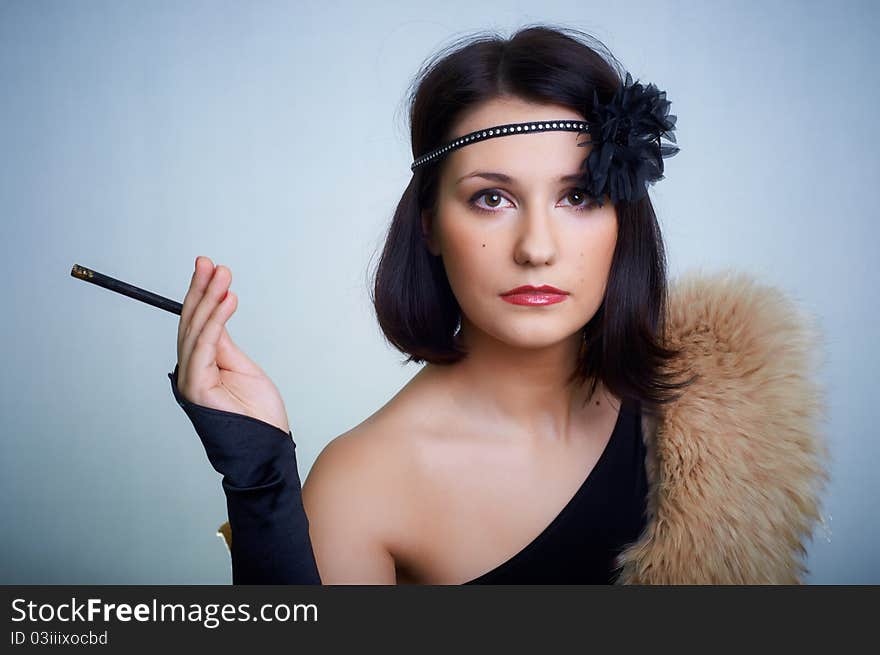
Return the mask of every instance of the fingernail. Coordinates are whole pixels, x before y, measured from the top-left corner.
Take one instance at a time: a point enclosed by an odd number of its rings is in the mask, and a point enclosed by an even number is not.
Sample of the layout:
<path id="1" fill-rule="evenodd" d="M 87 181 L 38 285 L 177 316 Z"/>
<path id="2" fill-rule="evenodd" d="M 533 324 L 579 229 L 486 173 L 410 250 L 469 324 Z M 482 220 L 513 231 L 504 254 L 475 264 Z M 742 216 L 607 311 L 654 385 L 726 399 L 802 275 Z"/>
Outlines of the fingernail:
<path id="1" fill-rule="evenodd" d="M 195 260 L 195 267 L 197 268 L 198 263 L 200 258 L 198 255 Z"/>

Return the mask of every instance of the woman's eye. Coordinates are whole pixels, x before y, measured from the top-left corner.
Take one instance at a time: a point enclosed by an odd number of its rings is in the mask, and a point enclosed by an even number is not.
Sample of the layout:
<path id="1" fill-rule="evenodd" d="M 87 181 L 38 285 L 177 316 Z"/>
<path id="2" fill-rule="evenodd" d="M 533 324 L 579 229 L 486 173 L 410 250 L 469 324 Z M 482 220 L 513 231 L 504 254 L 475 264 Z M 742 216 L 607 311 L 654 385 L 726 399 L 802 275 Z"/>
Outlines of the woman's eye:
<path id="1" fill-rule="evenodd" d="M 584 190 L 578 189 L 574 189 L 568 193 L 567 198 L 578 198 L 573 204 L 580 211 L 585 211 L 599 206 L 599 204 L 596 200 L 589 197 Z"/>
<path id="2" fill-rule="evenodd" d="M 469 204 L 479 211 L 486 213 L 497 213 L 502 202 L 506 198 L 497 190 L 489 189 L 480 191 L 469 199 Z M 598 202 L 588 196 L 584 190 L 580 189 L 573 189 L 566 194 L 565 198 L 574 201 L 570 204 L 577 211 L 586 211 L 599 206 Z M 484 204 L 477 202 L 484 198 L 486 199 Z"/>
<path id="3" fill-rule="evenodd" d="M 474 195 L 469 202 L 472 206 L 481 211 L 489 213 L 495 213 L 495 208 L 497 208 L 503 200 L 504 196 L 496 190 L 483 190 Z M 482 206 L 476 202 L 482 198 L 487 198 L 486 206 Z"/>

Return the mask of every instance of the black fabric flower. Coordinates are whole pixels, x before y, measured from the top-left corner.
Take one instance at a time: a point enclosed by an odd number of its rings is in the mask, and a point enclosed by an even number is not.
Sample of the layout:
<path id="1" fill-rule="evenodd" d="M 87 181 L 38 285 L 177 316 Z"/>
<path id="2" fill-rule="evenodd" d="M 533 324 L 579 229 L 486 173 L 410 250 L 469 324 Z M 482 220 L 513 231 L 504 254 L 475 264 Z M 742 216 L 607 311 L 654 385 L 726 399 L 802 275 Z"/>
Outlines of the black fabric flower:
<path id="1" fill-rule="evenodd" d="M 613 204 L 623 199 L 633 203 L 646 195 L 648 186 L 663 178 L 663 160 L 677 153 L 680 148 L 660 142 L 662 138 L 675 143 L 674 128 L 677 116 L 668 114 L 671 103 L 666 99 L 666 91 L 660 92 L 654 84 L 633 83 L 631 75 L 627 71 L 625 83 L 619 86 L 609 103 L 601 105 L 594 89 L 592 106 L 585 113 L 589 129 L 590 141 L 578 144 L 582 146 L 593 145 L 592 149 L 582 166 L 585 171 L 585 191 L 602 205 L 605 194 L 609 195 Z"/>

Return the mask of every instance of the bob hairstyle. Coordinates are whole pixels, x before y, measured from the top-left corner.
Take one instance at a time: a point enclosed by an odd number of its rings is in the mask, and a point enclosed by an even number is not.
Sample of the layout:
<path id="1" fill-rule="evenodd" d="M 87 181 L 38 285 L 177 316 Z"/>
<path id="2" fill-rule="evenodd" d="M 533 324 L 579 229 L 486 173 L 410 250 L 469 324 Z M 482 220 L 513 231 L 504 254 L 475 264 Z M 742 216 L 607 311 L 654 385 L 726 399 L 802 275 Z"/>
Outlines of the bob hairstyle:
<path id="1" fill-rule="evenodd" d="M 427 61 L 417 75 L 408 99 L 413 159 L 451 140 L 458 118 L 469 108 L 501 96 L 514 96 L 528 101 L 566 106 L 583 114 L 596 90 L 600 103 L 609 101 L 627 72 L 600 41 L 578 30 L 537 25 L 521 28 L 509 40 L 493 34 L 463 37 Z M 696 378 L 674 383 L 669 362 L 681 352 L 664 347 L 667 288 L 665 251 L 654 209 L 647 195 L 636 203 L 616 202 L 618 234 L 605 295 L 595 315 L 582 327 L 582 347 L 568 382 L 592 380 L 591 398 L 599 379 L 621 400 L 641 402 L 645 413 L 656 414 L 659 405 L 681 397 L 670 392 L 690 385 Z M 428 252 L 421 220 L 422 209 L 436 215 L 438 181 L 445 157 L 416 168 L 396 208 L 375 274 L 372 300 L 381 330 L 391 345 L 408 356 L 404 362 L 452 364 L 468 356 L 458 338 L 462 311 L 451 289 L 441 258 Z"/>

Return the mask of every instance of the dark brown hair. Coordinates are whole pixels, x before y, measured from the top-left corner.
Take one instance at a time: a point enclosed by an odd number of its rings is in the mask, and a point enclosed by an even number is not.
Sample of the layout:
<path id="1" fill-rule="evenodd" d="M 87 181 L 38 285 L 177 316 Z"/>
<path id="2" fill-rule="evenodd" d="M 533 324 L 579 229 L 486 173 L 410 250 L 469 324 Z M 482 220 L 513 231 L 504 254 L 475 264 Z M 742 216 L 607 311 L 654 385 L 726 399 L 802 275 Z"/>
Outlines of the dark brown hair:
<path id="1" fill-rule="evenodd" d="M 514 96 L 532 102 L 562 105 L 584 114 L 596 90 L 600 102 L 608 102 L 627 72 L 600 41 L 576 29 L 537 25 L 521 28 L 509 40 L 492 33 L 461 38 L 429 59 L 417 75 L 408 99 L 413 159 L 451 140 L 457 120 L 468 108 L 500 96 Z M 583 347 L 569 382 L 592 380 L 591 397 L 600 378 L 611 393 L 625 401 L 639 401 L 646 412 L 654 414 L 658 405 L 680 397 L 669 393 L 694 381 L 673 382 L 669 362 L 680 353 L 663 347 L 667 293 L 665 253 L 659 226 L 648 195 L 636 203 L 617 202 L 618 236 L 604 299 L 593 318 L 583 327 Z M 421 211 L 426 208 L 436 213 L 438 181 L 443 157 L 416 169 L 397 206 L 375 274 L 372 300 L 382 332 L 391 344 L 415 363 L 453 364 L 468 355 L 456 338 L 462 312 L 449 284 L 441 259 L 429 253 L 422 231 Z"/>

